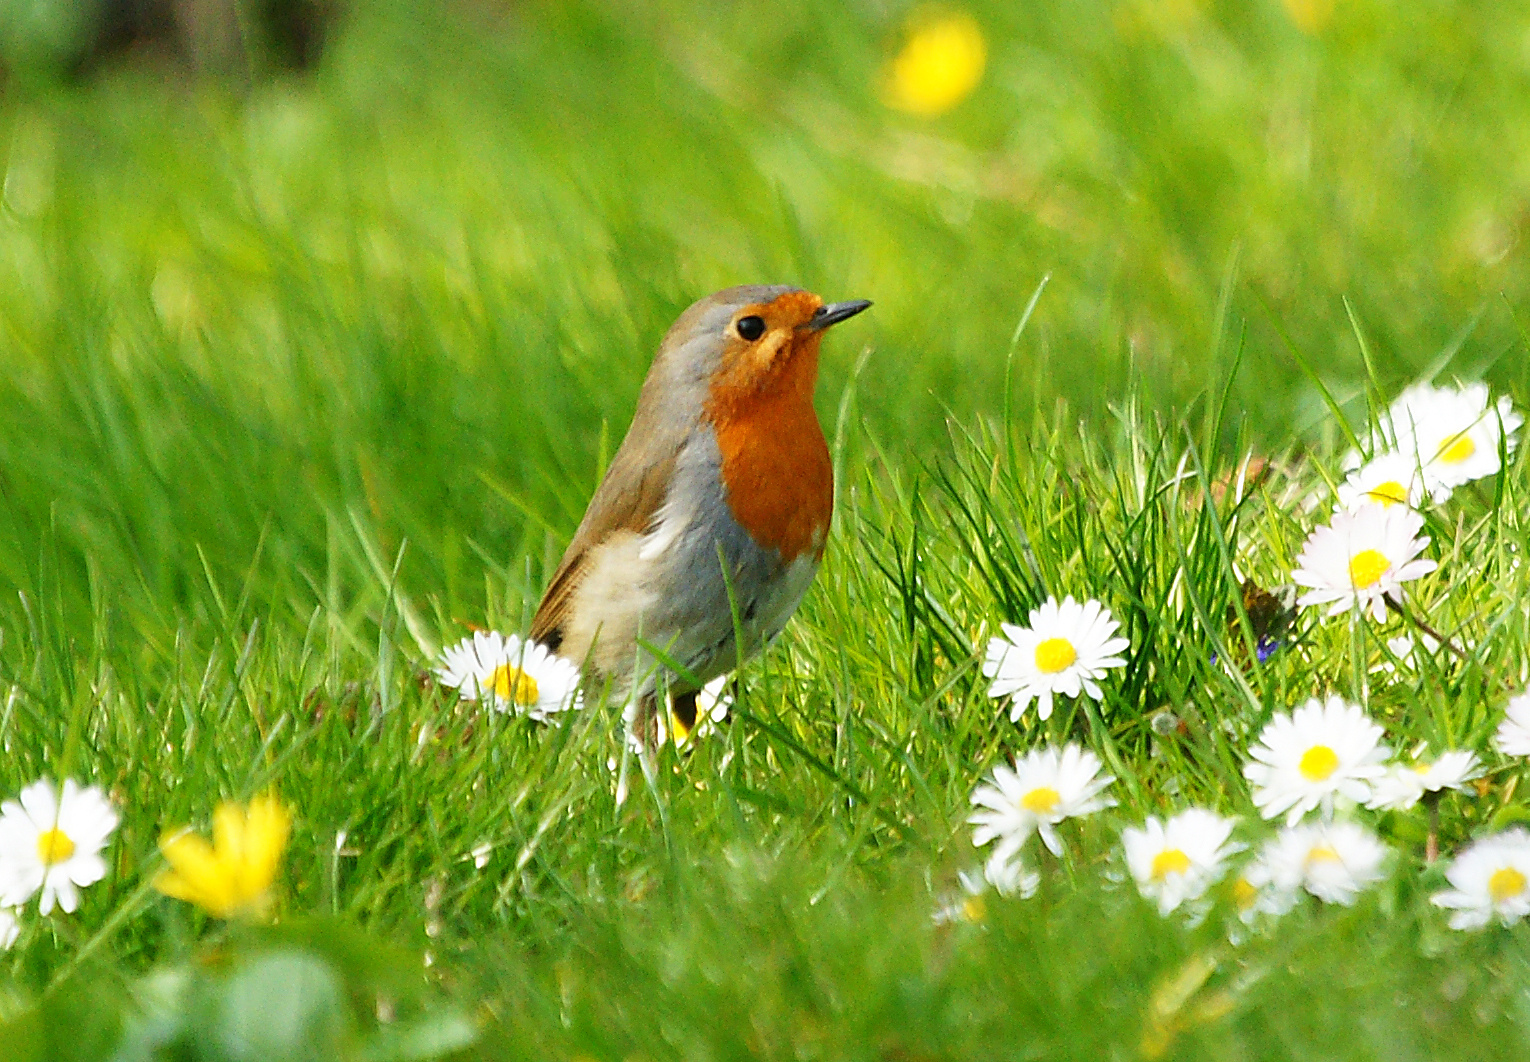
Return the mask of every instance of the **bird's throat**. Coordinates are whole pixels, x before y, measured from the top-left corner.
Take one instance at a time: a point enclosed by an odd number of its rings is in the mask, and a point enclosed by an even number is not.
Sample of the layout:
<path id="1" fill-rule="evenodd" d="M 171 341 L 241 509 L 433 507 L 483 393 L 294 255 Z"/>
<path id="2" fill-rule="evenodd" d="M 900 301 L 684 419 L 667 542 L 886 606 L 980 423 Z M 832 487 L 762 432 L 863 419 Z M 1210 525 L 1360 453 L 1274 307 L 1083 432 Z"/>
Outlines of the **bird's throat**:
<path id="1" fill-rule="evenodd" d="M 792 349 L 783 352 L 764 379 L 740 380 L 730 374 L 713 380 L 706 411 L 715 432 L 721 458 L 721 473 L 729 506 L 735 518 L 761 546 L 778 550 L 786 563 L 806 554 L 821 557 L 832 511 L 833 483 L 829 452 L 812 403 L 818 360 L 818 335 L 797 336 Z"/>

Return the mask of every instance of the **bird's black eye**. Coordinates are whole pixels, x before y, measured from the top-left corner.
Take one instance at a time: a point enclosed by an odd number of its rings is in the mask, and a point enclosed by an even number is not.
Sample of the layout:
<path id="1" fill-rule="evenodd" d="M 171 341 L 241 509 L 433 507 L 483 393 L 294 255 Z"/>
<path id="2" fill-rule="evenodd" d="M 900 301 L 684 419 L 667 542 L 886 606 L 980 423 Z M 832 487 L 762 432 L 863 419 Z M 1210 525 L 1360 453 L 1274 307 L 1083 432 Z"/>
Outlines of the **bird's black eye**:
<path id="1" fill-rule="evenodd" d="M 740 318 L 736 324 L 736 329 L 740 337 L 751 342 L 758 339 L 765 332 L 765 323 L 761 317 L 751 315 Z"/>

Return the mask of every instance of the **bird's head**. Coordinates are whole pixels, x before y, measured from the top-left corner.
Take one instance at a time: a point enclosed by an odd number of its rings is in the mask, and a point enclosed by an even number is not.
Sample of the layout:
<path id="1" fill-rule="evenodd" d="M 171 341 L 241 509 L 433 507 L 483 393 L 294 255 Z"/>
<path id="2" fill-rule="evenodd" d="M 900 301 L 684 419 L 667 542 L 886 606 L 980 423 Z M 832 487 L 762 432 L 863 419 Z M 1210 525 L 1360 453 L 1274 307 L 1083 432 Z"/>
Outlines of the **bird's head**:
<path id="1" fill-rule="evenodd" d="M 816 377 L 819 342 L 825 329 L 870 307 L 868 300 L 827 303 L 815 294 L 789 286 L 741 286 L 722 290 L 692 305 L 671 328 L 660 348 L 660 358 L 672 360 L 668 368 L 696 384 L 704 385 L 714 406 L 743 400 L 786 387 L 811 392 Z"/>

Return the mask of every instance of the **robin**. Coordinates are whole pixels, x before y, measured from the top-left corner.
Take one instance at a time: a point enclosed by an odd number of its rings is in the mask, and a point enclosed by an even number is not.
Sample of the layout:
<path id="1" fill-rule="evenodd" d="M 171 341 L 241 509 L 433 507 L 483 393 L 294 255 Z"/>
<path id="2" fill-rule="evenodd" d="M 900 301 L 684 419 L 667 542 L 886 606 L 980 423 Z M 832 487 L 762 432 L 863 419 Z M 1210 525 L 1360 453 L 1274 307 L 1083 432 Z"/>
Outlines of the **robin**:
<path id="1" fill-rule="evenodd" d="M 585 668 L 586 683 L 627 705 L 627 723 L 650 751 L 659 741 L 657 702 L 667 691 L 673 732 L 682 737 L 695 725 L 698 685 L 726 672 L 777 636 L 799 604 L 822 560 L 832 512 L 833 486 L 830 455 L 812 403 L 823 331 L 871 306 L 865 299 L 827 304 L 815 294 L 789 286 L 742 286 L 724 289 L 689 306 L 665 335 L 644 382 L 634 418 L 537 609 L 530 637 Z M 670 660 L 684 668 L 683 677 L 664 667 Z"/>

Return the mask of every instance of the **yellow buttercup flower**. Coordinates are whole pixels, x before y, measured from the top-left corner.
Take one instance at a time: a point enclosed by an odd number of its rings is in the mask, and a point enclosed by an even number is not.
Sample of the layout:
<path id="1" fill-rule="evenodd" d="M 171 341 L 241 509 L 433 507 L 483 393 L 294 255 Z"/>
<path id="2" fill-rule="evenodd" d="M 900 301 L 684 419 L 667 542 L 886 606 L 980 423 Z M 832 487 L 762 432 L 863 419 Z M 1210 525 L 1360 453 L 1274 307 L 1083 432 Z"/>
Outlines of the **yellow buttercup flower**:
<path id="1" fill-rule="evenodd" d="M 290 834 L 291 814 L 274 795 L 254 798 L 247 807 L 229 802 L 222 803 L 214 813 L 212 845 L 186 828 L 165 834 L 159 847 L 170 867 L 155 879 L 154 887 L 166 895 L 192 903 L 218 918 L 260 913 L 265 907 Z"/>
<path id="2" fill-rule="evenodd" d="M 1310 35 L 1319 33 L 1326 28 L 1333 16 L 1335 7 L 1335 0 L 1283 0 L 1284 6 L 1292 22 L 1303 32 Z"/>
<path id="3" fill-rule="evenodd" d="M 985 69 L 987 52 L 986 42 L 977 21 L 967 14 L 946 14 L 937 16 L 927 16 L 915 24 L 907 42 L 891 63 L 888 82 L 888 101 L 894 107 L 917 115 L 932 117 L 949 111 L 969 95 L 980 82 Z"/>

